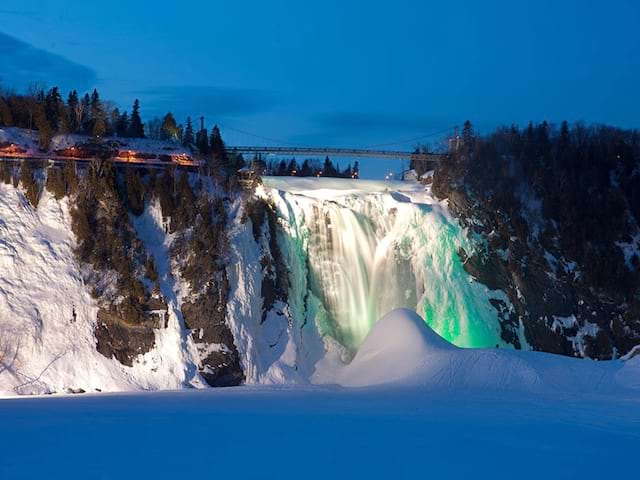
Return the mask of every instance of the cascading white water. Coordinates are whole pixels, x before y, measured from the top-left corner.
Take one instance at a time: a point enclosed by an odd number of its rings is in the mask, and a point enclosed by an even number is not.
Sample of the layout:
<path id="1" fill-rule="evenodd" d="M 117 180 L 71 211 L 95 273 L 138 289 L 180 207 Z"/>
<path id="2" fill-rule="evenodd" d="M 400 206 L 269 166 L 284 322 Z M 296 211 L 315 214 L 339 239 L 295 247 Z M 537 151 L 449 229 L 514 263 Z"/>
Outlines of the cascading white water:
<path id="1" fill-rule="evenodd" d="M 305 222 L 310 230 L 308 241 L 311 290 L 321 299 L 331 315 L 336 328 L 337 336 L 348 345 L 361 343 L 374 321 L 386 312 L 399 307 L 415 308 L 415 282 L 408 267 L 401 275 L 398 268 L 406 262 L 395 248 L 395 243 L 388 229 L 376 222 L 380 218 L 371 218 L 350 208 L 345 208 L 333 202 L 325 202 L 312 205 L 305 213 Z"/>
<path id="2" fill-rule="evenodd" d="M 466 274 L 457 253 L 459 247 L 472 248 L 456 221 L 450 217 L 446 208 L 420 187 L 409 187 L 411 192 L 388 192 L 384 184 L 356 182 L 355 187 L 370 186 L 367 192 L 345 191 L 340 180 L 307 182 L 302 185 L 291 179 L 286 182 L 267 179 L 267 186 L 274 185 L 267 193 L 275 203 L 281 220 L 282 234 L 280 241 L 293 275 L 291 301 L 299 306 L 298 314 L 315 321 L 321 333 L 330 335 L 351 349 L 358 346 L 378 319 L 391 310 L 401 307 L 414 309 L 443 337 L 460 346 L 494 346 L 501 343 L 497 313 L 489 302 L 491 298 L 507 299 L 503 292 L 491 292 Z M 322 303 L 319 307 L 302 312 L 309 292 Z"/>

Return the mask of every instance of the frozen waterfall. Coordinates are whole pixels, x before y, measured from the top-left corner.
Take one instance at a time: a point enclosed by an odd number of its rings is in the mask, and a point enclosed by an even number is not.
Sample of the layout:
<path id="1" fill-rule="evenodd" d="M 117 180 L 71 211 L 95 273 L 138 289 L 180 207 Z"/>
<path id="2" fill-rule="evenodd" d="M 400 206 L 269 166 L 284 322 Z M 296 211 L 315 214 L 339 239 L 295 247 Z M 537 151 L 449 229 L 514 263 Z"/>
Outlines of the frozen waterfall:
<path id="1" fill-rule="evenodd" d="M 284 179 L 266 178 L 264 193 L 275 203 L 281 226 L 280 244 L 290 268 L 292 284 L 290 303 L 298 306 L 298 317 L 314 321 L 322 334 L 329 334 L 351 349 L 358 347 L 377 320 L 394 308 L 409 308 L 420 314 L 435 331 L 456 345 L 466 347 L 485 347 L 501 344 L 497 313 L 489 301 L 493 297 L 509 302 L 503 292 L 488 290 L 485 286 L 474 281 L 464 270 L 457 253 L 459 247 L 472 248 L 455 219 L 451 218 L 446 207 L 431 196 L 422 186 L 395 182 L 376 182 L 322 179 Z M 311 309 L 309 297 L 318 301 Z"/>

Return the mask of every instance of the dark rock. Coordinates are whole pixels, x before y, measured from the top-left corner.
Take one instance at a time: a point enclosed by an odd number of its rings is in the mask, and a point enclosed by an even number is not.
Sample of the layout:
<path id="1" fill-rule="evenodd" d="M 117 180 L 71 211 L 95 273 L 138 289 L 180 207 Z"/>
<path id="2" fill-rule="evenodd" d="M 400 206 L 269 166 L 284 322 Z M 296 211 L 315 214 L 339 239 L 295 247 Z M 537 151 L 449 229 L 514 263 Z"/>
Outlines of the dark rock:
<path id="1" fill-rule="evenodd" d="M 524 207 L 514 195 L 516 180 L 505 180 L 500 172 L 489 169 L 475 169 L 470 156 L 459 155 L 444 162 L 435 173 L 432 191 L 440 199 L 445 199 L 463 227 L 486 241 L 472 253 L 460 248 L 458 255 L 466 272 L 489 289 L 504 291 L 512 306 L 512 310 L 501 300 L 491 300 L 500 320 L 502 339 L 520 349 L 521 330 L 532 349 L 574 356 L 580 356 L 572 340 L 588 322 L 599 327 L 595 336 L 584 335 L 584 355 L 592 358 L 605 359 L 624 354 L 640 342 L 640 300 L 636 294 L 632 303 L 628 303 L 629 293 L 624 294 L 624 289 L 608 287 L 620 279 L 629 278 L 629 286 L 634 282 L 630 273 L 621 271 L 621 250 L 610 241 L 616 235 L 604 234 L 600 245 L 591 244 L 582 247 L 591 251 L 601 250 L 589 264 L 577 264 L 578 275 L 565 267 L 571 249 L 581 248 L 563 234 L 563 224 L 547 221 L 543 215 L 525 221 Z M 572 316 L 576 319 L 575 325 L 558 327 L 555 318 Z M 620 214 L 617 204 L 611 214 Z"/>
<path id="2" fill-rule="evenodd" d="M 219 275 L 217 282 L 211 282 L 207 290 L 183 303 L 181 308 L 186 327 L 191 330 L 191 337 L 196 344 L 202 347 L 202 351 L 207 351 L 210 346 L 214 345 L 219 349 L 200 358 L 198 368 L 202 376 L 209 385 L 215 387 L 240 385 L 244 380 L 244 374 L 240 361 L 240 357 L 234 342 L 233 335 L 226 322 L 226 306 L 229 288 L 226 276 L 223 270 Z"/>
<path id="3" fill-rule="evenodd" d="M 115 358 L 124 365 L 128 366 L 132 366 L 135 358 L 139 355 L 145 354 L 152 349 L 155 343 L 155 335 L 153 322 L 149 322 L 145 324 L 133 325 L 129 323 L 116 313 L 103 309 L 99 309 L 97 317 L 97 323 L 95 328 L 96 346 L 98 352 L 108 358 Z"/>

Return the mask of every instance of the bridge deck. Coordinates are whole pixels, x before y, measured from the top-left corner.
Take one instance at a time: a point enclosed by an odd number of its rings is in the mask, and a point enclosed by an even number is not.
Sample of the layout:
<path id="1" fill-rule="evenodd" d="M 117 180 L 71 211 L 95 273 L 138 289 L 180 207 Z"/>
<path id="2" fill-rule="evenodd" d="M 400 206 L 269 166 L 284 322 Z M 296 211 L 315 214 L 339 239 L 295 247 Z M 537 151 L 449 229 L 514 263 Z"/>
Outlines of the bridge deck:
<path id="1" fill-rule="evenodd" d="M 439 161 L 445 155 L 433 153 L 417 153 L 402 151 L 376 150 L 374 149 L 309 147 L 270 147 L 248 146 L 227 146 L 227 151 L 230 152 L 281 155 L 298 155 L 321 156 L 346 157 L 381 158 L 412 160 L 416 160 Z"/>

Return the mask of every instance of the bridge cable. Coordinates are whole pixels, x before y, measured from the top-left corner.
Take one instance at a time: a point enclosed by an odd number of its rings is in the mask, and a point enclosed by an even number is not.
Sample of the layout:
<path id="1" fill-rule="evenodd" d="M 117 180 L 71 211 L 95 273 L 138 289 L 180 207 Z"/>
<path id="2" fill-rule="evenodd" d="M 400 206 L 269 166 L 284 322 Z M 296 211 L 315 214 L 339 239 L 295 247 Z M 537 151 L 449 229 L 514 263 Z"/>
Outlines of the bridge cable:
<path id="1" fill-rule="evenodd" d="M 266 141 L 273 142 L 279 146 L 297 147 L 301 147 L 304 145 L 299 143 L 289 142 L 282 140 L 251 133 L 243 130 L 227 126 L 228 125 L 221 125 L 223 129 L 234 131 L 238 133 Z"/>
<path id="2" fill-rule="evenodd" d="M 377 144 L 360 147 L 360 148 L 365 149 L 370 149 L 404 144 L 411 143 L 427 138 L 433 137 L 439 135 L 452 131 L 456 126 L 452 126 L 435 132 L 404 140 Z"/>

